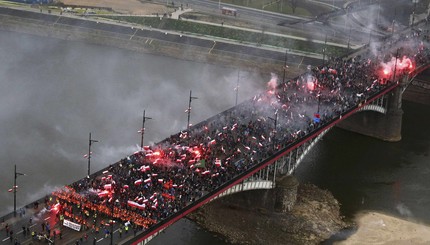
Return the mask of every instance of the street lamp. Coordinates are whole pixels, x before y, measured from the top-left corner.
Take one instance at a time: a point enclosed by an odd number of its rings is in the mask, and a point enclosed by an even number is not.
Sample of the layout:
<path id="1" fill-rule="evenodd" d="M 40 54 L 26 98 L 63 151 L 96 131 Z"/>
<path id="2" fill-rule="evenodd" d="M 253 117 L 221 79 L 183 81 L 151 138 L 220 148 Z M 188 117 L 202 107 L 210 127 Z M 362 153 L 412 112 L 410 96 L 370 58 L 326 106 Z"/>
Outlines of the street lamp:
<path id="1" fill-rule="evenodd" d="M 399 49 L 397 49 L 396 54 L 395 60 L 396 59 L 394 68 L 393 77 L 393 82 L 395 82 L 396 76 L 397 64 Z"/>
<path id="2" fill-rule="evenodd" d="M 285 83 L 286 74 L 287 64 L 287 53 L 288 49 L 286 49 L 284 59 L 283 75 L 283 83 Z"/>
<path id="3" fill-rule="evenodd" d="M 14 209 L 13 213 L 15 218 L 16 216 L 16 194 L 18 186 L 17 185 L 16 181 L 18 176 L 25 176 L 26 174 L 18 172 L 17 173 L 17 168 L 15 163 L 14 168 L 14 184 L 12 189 L 14 196 Z"/>
<path id="4" fill-rule="evenodd" d="M 236 85 L 235 89 L 236 93 L 235 104 L 236 107 L 238 102 L 239 84 L 240 74 L 240 70 L 238 70 L 237 82 Z"/>
<path id="5" fill-rule="evenodd" d="M 394 34 L 394 28 L 396 16 L 396 9 L 395 7 L 394 16 L 394 17 L 392 21 L 392 31 L 391 36 L 395 35 Z"/>
<path id="6" fill-rule="evenodd" d="M 347 45 L 348 51 L 350 49 L 350 45 L 351 35 L 351 25 L 349 29 L 348 41 Z"/>
<path id="7" fill-rule="evenodd" d="M 413 28 L 415 20 L 415 17 L 416 5 L 418 1 L 419 0 L 413 0 L 414 5 L 413 9 L 412 18 L 411 28 Z"/>
<path id="8" fill-rule="evenodd" d="M 187 130 L 189 130 L 190 126 L 190 119 L 191 107 L 191 103 L 193 99 L 199 99 L 196 97 L 192 97 L 192 90 L 190 90 L 189 101 L 189 103 L 187 111 L 188 115 L 187 124 Z"/>
<path id="9" fill-rule="evenodd" d="M 119 201 L 117 200 L 114 201 L 112 198 L 111 205 L 112 203 L 111 208 L 111 213 L 112 215 L 110 224 L 111 228 L 110 235 L 110 245 L 113 245 L 113 235 L 114 231 L 113 227 L 115 222 L 114 219 L 114 210 L 115 204 Z"/>
<path id="10" fill-rule="evenodd" d="M 90 175 L 90 171 L 91 155 L 91 149 L 92 143 L 99 142 L 98 140 L 93 140 L 91 137 L 91 131 L 89 134 L 89 148 L 87 158 L 88 156 L 88 176 L 87 174 L 88 178 Z"/>
<path id="11" fill-rule="evenodd" d="M 323 66 L 325 63 L 325 55 L 327 47 L 327 32 L 325 35 L 325 38 L 323 50 Z"/>
<path id="12" fill-rule="evenodd" d="M 144 135 L 145 127 L 145 123 L 146 119 L 153 119 L 149 117 L 146 117 L 145 115 L 145 111 L 144 109 L 143 114 L 142 127 L 140 131 L 138 132 L 141 133 L 141 150 L 143 150 L 143 143 Z"/>
<path id="13" fill-rule="evenodd" d="M 273 147 L 275 150 L 276 142 L 276 136 L 277 126 L 278 116 L 278 112 L 276 109 L 274 116 L 274 118 L 270 117 L 267 118 L 271 119 L 274 123 L 273 138 Z"/>

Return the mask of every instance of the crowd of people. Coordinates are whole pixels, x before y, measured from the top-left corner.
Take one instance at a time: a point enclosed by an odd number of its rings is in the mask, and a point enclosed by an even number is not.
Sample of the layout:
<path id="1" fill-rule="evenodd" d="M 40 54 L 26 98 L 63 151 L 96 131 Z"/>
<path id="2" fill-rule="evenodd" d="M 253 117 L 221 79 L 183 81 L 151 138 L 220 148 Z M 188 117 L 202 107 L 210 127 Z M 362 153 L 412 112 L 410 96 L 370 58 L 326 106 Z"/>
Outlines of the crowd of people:
<path id="1" fill-rule="evenodd" d="M 332 59 L 326 64 L 316 67 L 309 66 L 305 73 L 294 79 L 279 82 L 274 74 L 268 85 L 267 90 L 244 102 L 214 117 L 172 136 L 157 144 L 144 147 L 139 151 L 99 172 L 81 180 L 53 193 L 56 198 L 50 205 L 57 205 L 59 214 L 72 221 L 97 230 L 99 225 L 110 225 L 99 221 L 95 217 L 111 217 L 144 230 L 178 213 L 192 203 L 213 192 L 224 184 L 270 157 L 276 152 L 284 150 L 292 144 L 352 108 L 364 102 L 374 95 L 391 86 L 396 86 L 399 79 L 417 66 L 429 63 L 430 51 L 428 43 L 428 36 L 417 30 L 408 36 L 404 35 L 384 46 L 379 47 L 377 52 L 349 58 L 340 58 Z M 394 67 L 390 65 L 388 72 L 384 71 L 385 67 L 394 56 L 396 60 Z M 408 66 L 401 66 L 405 60 L 409 59 Z M 399 49 L 399 43 L 404 44 Z"/>

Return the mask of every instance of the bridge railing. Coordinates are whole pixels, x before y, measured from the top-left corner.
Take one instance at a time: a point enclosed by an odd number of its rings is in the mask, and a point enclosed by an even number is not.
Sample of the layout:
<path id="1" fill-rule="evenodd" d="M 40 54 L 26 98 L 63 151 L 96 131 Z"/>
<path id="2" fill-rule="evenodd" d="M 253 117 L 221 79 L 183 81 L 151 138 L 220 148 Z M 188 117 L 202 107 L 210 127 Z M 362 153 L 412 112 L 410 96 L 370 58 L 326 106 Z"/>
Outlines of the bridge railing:
<path id="1" fill-rule="evenodd" d="M 268 152 L 265 154 L 269 157 L 263 160 L 259 164 L 251 165 L 243 172 L 235 176 L 229 181 L 224 183 L 217 187 L 217 189 L 210 191 L 194 202 L 189 204 L 185 207 L 167 218 L 150 227 L 146 230 L 139 233 L 137 237 L 132 238 L 128 241 L 133 244 L 137 244 L 142 241 L 177 221 L 196 209 L 200 207 L 233 186 L 252 176 L 255 173 L 272 164 L 279 159 L 308 141 L 318 136 L 322 132 L 334 126 L 338 122 L 350 116 L 363 106 L 368 104 L 396 88 L 399 83 L 391 83 L 378 93 L 372 93 L 369 98 L 359 105 L 355 105 L 344 111 L 338 116 L 332 118 L 311 131 L 308 134 L 304 135 L 294 142 L 288 142 L 284 144 L 282 149 L 275 152 Z"/>

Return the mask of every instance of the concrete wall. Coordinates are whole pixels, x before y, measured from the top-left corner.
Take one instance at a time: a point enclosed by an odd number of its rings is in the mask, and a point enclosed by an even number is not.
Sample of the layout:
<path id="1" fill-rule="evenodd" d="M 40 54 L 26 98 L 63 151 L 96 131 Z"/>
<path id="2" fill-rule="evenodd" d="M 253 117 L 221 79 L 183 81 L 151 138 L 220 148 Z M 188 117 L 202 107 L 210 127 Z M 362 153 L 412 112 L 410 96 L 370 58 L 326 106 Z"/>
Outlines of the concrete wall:
<path id="1" fill-rule="evenodd" d="M 402 90 L 408 81 L 408 77 L 406 76 L 400 79 L 401 85 L 397 87 L 394 91 L 386 95 L 388 99 L 387 113 L 385 115 L 374 111 L 368 111 L 358 112 L 336 125 L 340 128 L 354 132 L 386 141 L 393 142 L 401 141 L 402 115 L 403 117 L 402 102 Z"/>

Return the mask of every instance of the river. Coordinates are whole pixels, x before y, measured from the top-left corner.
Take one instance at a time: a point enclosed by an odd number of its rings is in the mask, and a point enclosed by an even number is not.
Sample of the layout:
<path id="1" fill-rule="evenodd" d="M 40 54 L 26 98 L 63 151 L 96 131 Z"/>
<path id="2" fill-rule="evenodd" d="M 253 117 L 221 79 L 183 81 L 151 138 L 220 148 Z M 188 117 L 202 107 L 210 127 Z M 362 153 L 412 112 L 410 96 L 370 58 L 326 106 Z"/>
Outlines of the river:
<path id="1" fill-rule="evenodd" d="M 239 70 L 192 62 L 76 42 L 69 42 L 8 32 L 0 32 L 0 167 L 0 191 L 0 213 L 4 215 L 13 210 L 13 195 L 6 191 L 13 186 L 13 165 L 17 164 L 18 172 L 27 174 L 18 178 L 17 206 L 20 207 L 41 197 L 58 187 L 84 177 L 87 171 L 87 160 L 82 156 L 88 152 L 88 133 L 92 132 L 92 138 L 100 141 L 92 145 L 92 172 L 115 162 L 139 149 L 140 136 L 137 132 L 141 127 L 143 109 L 151 120 L 146 121 L 145 144 L 156 142 L 186 128 L 189 91 L 198 99 L 192 101 L 191 123 L 199 122 L 234 105 L 236 96 L 235 89 Z M 368 209 L 383 211 L 397 216 L 412 217 L 430 225 L 430 212 L 427 208 L 430 203 L 430 169 L 429 162 L 430 130 L 428 126 L 430 119 L 430 107 L 412 103 L 404 103 L 403 141 L 396 143 L 387 143 L 338 129 L 332 130 L 316 147 L 305 160 L 296 173 L 301 182 L 310 182 L 331 191 L 342 204 L 342 212 L 350 218 L 358 211 Z M 152 241 L 151 244 L 227 244 L 200 228 L 190 221 L 184 219 L 176 223 Z M 261 76 L 253 71 L 240 71 L 239 103 L 262 90 L 269 79 L 270 74 Z"/>

